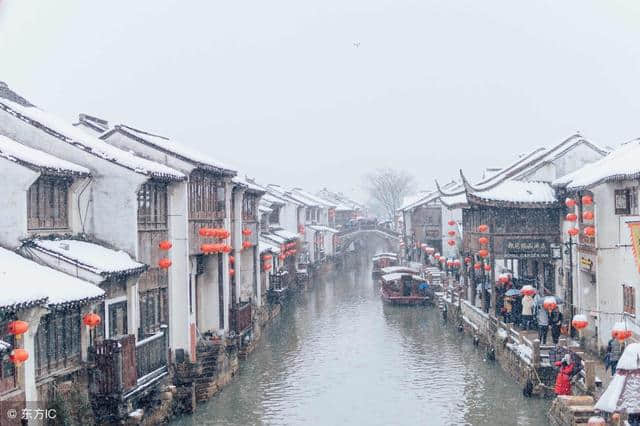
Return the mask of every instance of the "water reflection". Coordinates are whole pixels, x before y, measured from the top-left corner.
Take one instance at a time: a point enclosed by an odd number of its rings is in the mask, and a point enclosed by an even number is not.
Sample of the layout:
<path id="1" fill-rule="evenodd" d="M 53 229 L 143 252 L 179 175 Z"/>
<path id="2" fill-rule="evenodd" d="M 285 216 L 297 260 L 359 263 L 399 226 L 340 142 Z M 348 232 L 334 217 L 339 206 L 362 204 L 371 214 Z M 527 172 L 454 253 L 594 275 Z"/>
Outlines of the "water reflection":
<path id="1" fill-rule="evenodd" d="M 522 397 L 519 389 L 500 369 L 482 359 L 484 355 L 450 325 L 443 325 L 436 309 L 432 307 L 399 307 L 383 305 L 367 271 L 317 283 L 312 291 L 295 295 L 264 335 L 257 349 L 241 367 L 239 375 L 222 393 L 198 409 L 195 415 L 179 419 L 175 424 L 186 425 L 220 424 L 225 425 L 281 424 L 330 425 L 450 424 L 545 425 L 546 402 Z"/>

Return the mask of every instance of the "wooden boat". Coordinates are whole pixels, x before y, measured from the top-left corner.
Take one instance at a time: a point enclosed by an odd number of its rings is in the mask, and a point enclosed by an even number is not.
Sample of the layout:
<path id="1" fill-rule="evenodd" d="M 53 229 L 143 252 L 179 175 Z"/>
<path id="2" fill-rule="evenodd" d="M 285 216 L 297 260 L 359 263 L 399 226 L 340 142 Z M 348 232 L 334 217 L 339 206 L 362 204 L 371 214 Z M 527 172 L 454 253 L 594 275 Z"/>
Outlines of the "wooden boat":
<path id="1" fill-rule="evenodd" d="M 433 294 L 426 279 L 413 273 L 399 272 L 394 273 L 387 274 L 380 276 L 380 292 L 382 300 L 386 303 L 400 305 L 418 305 L 427 303 L 432 298 Z"/>
<path id="2" fill-rule="evenodd" d="M 397 266 L 399 262 L 397 254 L 393 253 L 380 253 L 373 256 L 372 261 L 373 263 L 372 276 L 376 277 L 382 275 L 382 269 L 388 267 Z"/>

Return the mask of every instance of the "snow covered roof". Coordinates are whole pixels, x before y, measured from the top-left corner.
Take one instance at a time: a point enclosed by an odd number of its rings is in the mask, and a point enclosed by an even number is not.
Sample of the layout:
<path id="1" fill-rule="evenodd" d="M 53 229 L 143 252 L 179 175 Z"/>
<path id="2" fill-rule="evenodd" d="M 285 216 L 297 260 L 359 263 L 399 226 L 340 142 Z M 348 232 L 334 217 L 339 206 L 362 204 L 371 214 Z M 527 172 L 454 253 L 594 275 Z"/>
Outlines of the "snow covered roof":
<path id="1" fill-rule="evenodd" d="M 548 182 L 527 182 L 512 180 L 508 180 L 503 182 L 499 185 L 484 191 L 480 191 L 468 192 L 467 197 L 477 198 L 482 200 L 508 202 L 516 204 L 552 204 L 557 202 L 554 190 Z"/>
<path id="2" fill-rule="evenodd" d="M 19 143 L 7 137 L 0 135 L 0 158 L 4 158 L 43 173 L 48 174 L 56 174 L 85 176 L 90 174 L 90 171 L 86 168 L 56 157 L 42 151 L 34 149 Z"/>
<path id="3" fill-rule="evenodd" d="M 0 340 L 0 355 L 4 355 L 3 354 L 8 352 L 12 349 L 12 345 L 9 343 L 2 340 Z"/>
<path id="4" fill-rule="evenodd" d="M 339 231 L 333 228 L 323 225 L 308 225 L 308 227 L 314 230 L 324 232 L 334 233 L 338 233 Z"/>
<path id="5" fill-rule="evenodd" d="M 288 241 L 287 239 L 277 235 L 273 233 L 262 232 L 260 235 L 261 238 L 265 240 L 265 242 L 273 243 L 274 244 L 279 245 L 284 244 Z"/>
<path id="6" fill-rule="evenodd" d="M 72 264 L 80 268 L 104 277 L 108 277 L 118 275 L 130 275 L 144 272 L 148 266 L 133 260 L 126 252 L 111 249 L 95 243 L 84 241 L 68 239 L 58 239 L 54 240 L 44 239 L 34 239 L 25 243 L 25 249 L 32 249 L 40 251 Z"/>
<path id="7" fill-rule="evenodd" d="M 5 249 L 0 248 L 0 299 L 0 310 L 15 310 L 35 305 L 43 304 L 54 307 L 64 305 L 89 303 L 104 296 L 104 291 L 98 287 L 87 282 L 24 258 L 16 253 Z"/>
<path id="8" fill-rule="evenodd" d="M 5 112 L 58 139 L 90 154 L 119 165 L 136 173 L 165 179 L 182 180 L 186 178 L 182 173 L 167 166 L 138 157 L 129 152 L 118 149 L 72 125 L 54 115 L 35 107 L 24 106 L 6 99 L 0 98 L 0 110 Z"/>
<path id="9" fill-rule="evenodd" d="M 640 343 L 631 343 L 626 348 L 618 362 L 615 375 L 607 388 L 596 403 L 595 408 L 599 410 L 611 413 L 615 412 L 640 413 L 640 372 Z"/>
<path id="10" fill-rule="evenodd" d="M 273 211 L 274 210 L 269 207 L 267 207 L 268 204 L 261 201 L 258 206 L 258 211 L 261 213 L 267 213 L 269 214 L 273 212 Z"/>
<path id="11" fill-rule="evenodd" d="M 334 203 L 323 198 L 314 195 L 310 193 L 299 188 L 293 188 L 292 193 L 303 198 L 304 199 L 316 204 L 317 206 L 325 208 L 334 208 L 336 207 Z"/>
<path id="12" fill-rule="evenodd" d="M 316 193 L 318 196 L 324 199 L 329 200 L 336 204 L 336 211 L 348 211 L 360 209 L 364 209 L 364 205 L 346 196 L 340 192 L 334 192 L 330 191 L 326 188 L 324 188 Z"/>
<path id="13" fill-rule="evenodd" d="M 97 134 L 101 134 L 109 129 L 109 125 L 107 120 L 90 115 L 84 113 L 80 113 L 78 122 L 72 124 L 75 126 L 85 126 L 91 129 Z"/>
<path id="14" fill-rule="evenodd" d="M 297 239 L 299 238 L 298 234 L 288 231 L 284 229 L 272 229 L 271 232 L 272 233 L 286 240 L 292 240 Z"/>
<path id="15" fill-rule="evenodd" d="M 125 125 L 121 124 L 115 126 L 100 137 L 106 140 L 113 132 L 120 132 L 139 142 L 186 161 L 200 168 L 229 175 L 234 175 L 237 173 L 229 167 L 205 154 L 199 151 L 186 146 L 167 137 L 151 133 Z"/>
<path id="16" fill-rule="evenodd" d="M 261 187 L 250 180 L 239 175 L 234 177 L 233 176 L 232 180 L 235 184 L 246 187 L 249 191 L 256 193 L 264 194 L 267 191 Z"/>
<path id="17" fill-rule="evenodd" d="M 275 254 L 280 254 L 280 249 L 278 244 L 275 244 L 261 237 L 258 244 L 259 252 L 262 253 L 269 251 Z"/>
<path id="18" fill-rule="evenodd" d="M 399 272 L 395 272 L 397 273 L 392 273 L 381 275 L 381 279 L 387 282 L 399 280 L 404 276 L 411 276 L 412 279 L 418 281 L 426 281 L 426 279 L 417 275 L 413 273 Z"/>
<path id="19" fill-rule="evenodd" d="M 373 256 L 372 259 L 380 258 L 385 257 L 389 257 L 396 258 L 399 256 L 395 253 L 389 252 L 381 252 L 383 253 L 378 253 Z"/>
<path id="20" fill-rule="evenodd" d="M 405 266 L 390 266 L 381 269 L 381 272 L 386 275 L 386 274 L 399 273 L 407 273 L 418 274 L 420 271 L 417 269 Z"/>
<path id="21" fill-rule="evenodd" d="M 610 154 L 595 162 L 590 163 L 575 171 L 557 179 L 552 184 L 557 187 L 565 187 L 569 190 L 576 191 L 581 190 L 611 181 L 632 180 L 640 178 L 640 163 L 638 159 L 640 155 L 640 140 L 634 140 L 624 144 Z"/>

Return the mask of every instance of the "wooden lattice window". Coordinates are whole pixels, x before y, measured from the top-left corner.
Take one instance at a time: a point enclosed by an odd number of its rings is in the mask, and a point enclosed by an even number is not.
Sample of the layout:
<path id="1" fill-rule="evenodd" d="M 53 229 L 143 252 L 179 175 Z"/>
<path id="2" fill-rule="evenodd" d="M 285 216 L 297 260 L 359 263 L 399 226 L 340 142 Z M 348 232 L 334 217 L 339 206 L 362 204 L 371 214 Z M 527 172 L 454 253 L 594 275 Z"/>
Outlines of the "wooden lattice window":
<path id="1" fill-rule="evenodd" d="M 191 174 L 189 184 L 189 210 L 191 219 L 223 219 L 225 216 L 225 183 L 218 177 L 208 173 L 195 171 Z"/>
<path id="2" fill-rule="evenodd" d="M 631 210 L 631 191 L 628 189 L 623 189 L 619 190 L 614 190 L 615 204 L 615 215 L 626 215 L 630 214 Z"/>
<path id="3" fill-rule="evenodd" d="M 28 225 L 28 230 L 45 229 L 68 229 L 68 194 L 71 181 L 64 178 L 48 176 L 40 176 L 28 190 L 28 201 L 27 205 Z"/>
<path id="4" fill-rule="evenodd" d="M 139 293 L 140 307 L 140 325 L 142 333 L 144 336 L 153 334 L 160 330 L 160 325 L 168 323 L 168 304 L 167 288 L 157 288 Z"/>
<path id="5" fill-rule="evenodd" d="M 138 192 L 138 207 L 137 211 L 138 217 L 138 224 L 141 229 L 167 229 L 167 182 L 151 181 L 144 184 Z"/>
<path id="6" fill-rule="evenodd" d="M 249 194 L 245 193 L 243 197 L 243 203 L 242 216 L 244 220 L 252 221 L 256 220 L 256 216 L 257 196 L 253 194 Z"/>
<path id="7" fill-rule="evenodd" d="M 81 343 L 80 335 L 82 326 L 80 308 L 72 308 L 67 310 L 54 311 L 42 317 L 35 338 L 35 351 L 36 375 L 41 376 L 51 372 L 68 366 L 69 362 L 78 360 L 80 353 Z"/>
<path id="8" fill-rule="evenodd" d="M 623 285 L 623 312 L 628 314 L 635 315 L 636 311 L 635 298 L 635 287 L 628 285 Z"/>

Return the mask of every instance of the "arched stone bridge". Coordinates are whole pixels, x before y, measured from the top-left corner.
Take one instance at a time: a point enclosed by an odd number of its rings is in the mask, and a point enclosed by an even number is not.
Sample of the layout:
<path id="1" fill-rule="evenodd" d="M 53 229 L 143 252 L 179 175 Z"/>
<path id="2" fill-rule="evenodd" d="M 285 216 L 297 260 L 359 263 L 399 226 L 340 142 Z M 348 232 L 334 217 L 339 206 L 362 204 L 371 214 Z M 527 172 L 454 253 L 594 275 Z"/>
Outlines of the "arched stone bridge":
<path id="1" fill-rule="evenodd" d="M 339 243 L 337 252 L 343 252 L 349 248 L 353 242 L 362 245 L 371 245 L 374 243 L 381 243 L 385 246 L 385 250 L 396 252 L 399 248 L 399 244 L 402 239 L 400 234 L 385 227 L 379 225 L 369 224 L 359 224 L 341 230 L 337 235 Z"/>

